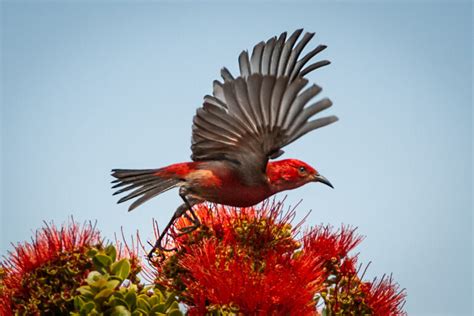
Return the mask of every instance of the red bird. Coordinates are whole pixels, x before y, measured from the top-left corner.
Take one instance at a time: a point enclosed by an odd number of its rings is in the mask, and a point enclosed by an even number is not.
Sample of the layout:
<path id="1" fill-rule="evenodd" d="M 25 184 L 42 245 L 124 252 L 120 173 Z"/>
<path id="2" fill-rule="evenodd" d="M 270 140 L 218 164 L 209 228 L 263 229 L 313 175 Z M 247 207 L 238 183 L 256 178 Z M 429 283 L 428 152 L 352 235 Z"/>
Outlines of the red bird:
<path id="1" fill-rule="evenodd" d="M 165 191 L 179 187 L 179 194 L 184 202 L 176 211 L 158 239 L 149 256 L 158 248 L 167 251 L 161 244 L 163 238 L 176 219 L 184 215 L 192 221 L 193 225 L 180 231 L 187 233 L 197 228 L 201 224 L 191 206 L 206 201 L 240 207 L 252 206 L 278 192 L 296 188 L 310 182 L 320 182 L 332 187 L 331 183 L 316 170 L 304 162 L 294 159 L 268 161 L 283 154 L 282 148 L 309 132 L 337 121 L 337 117 L 331 116 L 310 120 L 316 114 L 330 107 L 332 103 L 327 97 L 307 106 L 310 100 L 320 92 L 321 88 L 314 84 L 306 88 L 308 81 L 304 75 L 331 62 L 325 60 L 306 65 L 311 58 L 327 47 L 321 44 L 300 58 L 301 53 L 315 33 L 307 33 L 298 41 L 302 32 L 301 28 L 287 38 L 286 32 L 265 42 L 260 42 L 254 47 L 250 59 L 247 50 L 239 55 L 240 76 L 236 78 L 225 68 L 220 72 L 224 82 L 214 81 L 212 96 L 206 94 L 202 108 L 198 108 L 193 120 L 192 135 L 192 162 L 180 163 L 157 169 L 137 170 L 112 169 L 114 188 L 123 187 L 113 194 L 118 194 L 134 189 L 131 193 L 120 199 L 119 203 L 138 197 L 129 207 L 129 211 Z"/>

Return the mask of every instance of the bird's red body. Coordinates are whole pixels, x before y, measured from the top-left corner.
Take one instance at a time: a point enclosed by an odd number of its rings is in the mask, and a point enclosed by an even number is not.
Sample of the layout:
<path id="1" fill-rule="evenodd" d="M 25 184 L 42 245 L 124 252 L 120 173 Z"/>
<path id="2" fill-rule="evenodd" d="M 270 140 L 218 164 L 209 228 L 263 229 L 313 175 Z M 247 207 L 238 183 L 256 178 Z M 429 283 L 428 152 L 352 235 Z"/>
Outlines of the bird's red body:
<path id="1" fill-rule="evenodd" d="M 278 192 L 298 187 L 310 181 L 314 181 L 313 176 L 318 172 L 305 163 L 295 159 L 287 159 L 268 163 L 265 173 L 248 175 L 239 168 L 233 164 L 225 161 L 195 162 L 190 162 L 174 164 L 158 170 L 154 175 L 164 178 L 173 178 L 177 179 L 188 187 L 190 192 L 188 195 L 200 200 L 204 200 L 216 203 L 240 207 L 252 206 L 264 200 L 270 196 Z M 299 168 L 304 168 L 305 172 L 299 171 Z"/>

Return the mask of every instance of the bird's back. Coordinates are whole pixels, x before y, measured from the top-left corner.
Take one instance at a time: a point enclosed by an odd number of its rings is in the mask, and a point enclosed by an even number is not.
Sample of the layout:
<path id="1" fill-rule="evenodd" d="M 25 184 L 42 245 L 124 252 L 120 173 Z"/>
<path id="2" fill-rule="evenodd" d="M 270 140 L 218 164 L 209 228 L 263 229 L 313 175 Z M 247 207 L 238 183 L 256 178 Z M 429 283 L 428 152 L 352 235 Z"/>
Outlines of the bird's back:
<path id="1" fill-rule="evenodd" d="M 209 161 L 200 163 L 195 171 L 189 173 L 186 178 L 187 185 L 191 193 L 195 198 L 221 204 L 240 207 L 244 207 L 254 205 L 269 197 L 272 193 L 265 173 L 257 173 L 251 174 L 244 171 L 237 165 L 231 162 L 225 161 Z"/>

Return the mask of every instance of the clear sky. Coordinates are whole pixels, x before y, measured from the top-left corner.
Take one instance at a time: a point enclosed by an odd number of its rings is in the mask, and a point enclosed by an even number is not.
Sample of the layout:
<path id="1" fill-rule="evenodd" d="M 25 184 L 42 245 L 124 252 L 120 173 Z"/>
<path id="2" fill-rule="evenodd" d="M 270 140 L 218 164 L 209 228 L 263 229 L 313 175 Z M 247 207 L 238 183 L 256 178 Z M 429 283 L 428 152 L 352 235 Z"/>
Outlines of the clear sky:
<path id="1" fill-rule="evenodd" d="M 1 32 L 2 38 L 1 167 L 1 254 L 5 254 L 10 243 L 29 239 L 33 230 L 41 226 L 43 220 L 65 221 L 72 214 L 77 221 L 93 219 L 108 238 L 123 228 L 128 236 L 139 229 L 144 240 L 150 235 L 152 217 L 164 225 L 180 201 L 176 191 L 168 192 L 130 213 L 112 197 L 110 169 L 157 167 L 188 160 L 192 117 L 223 65 L 235 71 L 240 51 L 281 32 L 303 27 L 317 33 L 313 45 L 324 43 L 330 47 L 320 55 L 334 63 L 316 72 L 309 78 L 323 87 L 322 96 L 329 96 L 335 105 L 326 113 L 338 114 L 340 122 L 307 135 L 287 148 L 285 157 L 299 158 L 313 165 L 335 185 L 335 191 L 323 185 L 309 185 L 287 193 L 289 205 L 304 199 L 297 210 L 300 218 L 312 209 L 307 224 L 330 223 L 337 226 L 342 223 L 355 225 L 366 238 L 358 249 L 363 262 L 372 261 L 368 277 L 390 273 L 408 291 L 407 310 L 410 315 L 471 315 L 472 289 L 472 6 L 469 2 L 337 3 L 322 2 L 204 3 L 86 2 L 75 1 L 68 3 L 2 2 Z"/>

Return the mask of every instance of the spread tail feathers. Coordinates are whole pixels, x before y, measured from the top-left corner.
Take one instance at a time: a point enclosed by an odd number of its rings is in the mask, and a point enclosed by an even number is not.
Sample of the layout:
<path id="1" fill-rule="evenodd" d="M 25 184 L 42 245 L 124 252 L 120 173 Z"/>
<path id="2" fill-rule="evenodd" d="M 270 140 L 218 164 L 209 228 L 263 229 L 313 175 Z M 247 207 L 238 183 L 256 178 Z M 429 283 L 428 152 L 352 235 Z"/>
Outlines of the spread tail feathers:
<path id="1" fill-rule="evenodd" d="M 132 203 L 129 208 L 129 211 L 131 211 L 140 205 L 163 192 L 173 188 L 177 186 L 180 180 L 176 178 L 170 178 L 157 175 L 161 169 L 130 170 L 126 169 L 113 169 L 111 175 L 116 178 L 112 183 L 114 184 L 112 188 L 116 188 L 123 187 L 114 192 L 114 195 L 120 194 L 127 191 L 134 190 L 116 202 L 121 203 L 134 198 L 140 197 Z"/>

